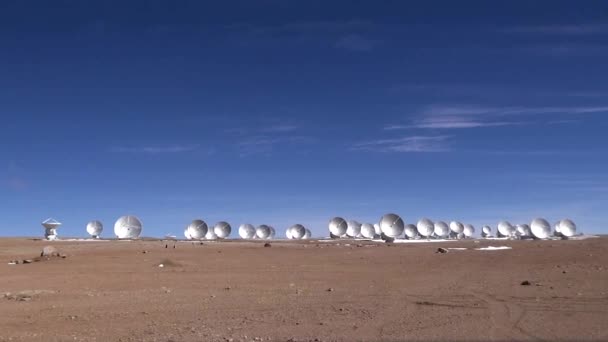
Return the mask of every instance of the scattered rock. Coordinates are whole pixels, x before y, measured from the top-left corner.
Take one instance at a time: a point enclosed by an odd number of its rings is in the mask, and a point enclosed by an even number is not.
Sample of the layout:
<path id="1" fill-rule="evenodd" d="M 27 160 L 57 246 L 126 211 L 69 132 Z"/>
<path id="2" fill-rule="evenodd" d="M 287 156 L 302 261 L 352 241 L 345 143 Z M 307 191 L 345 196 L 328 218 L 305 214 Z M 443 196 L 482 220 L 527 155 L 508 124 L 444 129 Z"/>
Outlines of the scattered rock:
<path id="1" fill-rule="evenodd" d="M 58 257 L 60 256 L 59 252 L 55 247 L 51 246 L 47 246 L 43 248 L 40 255 L 42 257 Z"/>
<path id="2" fill-rule="evenodd" d="M 228 286 L 223 289 L 225 290 L 230 290 L 231 288 L 232 287 Z"/>
<path id="3" fill-rule="evenodd" d="M 363 247 L 363 244 L 357 244 L 356 247 Z"/>
<path id="4" fill-rule="evenodd" d="M 527 280 L 523 281 L 522 281 L 520 285 L 525 286 L 530 286 L 531 284 L 531 282 Z"/>
<path id="5" fill-rule="evenodd" d="M 264 247 L 271 247 L 271 244 L 270 243 L 266 243 L 265 242 Z"/>
<path id="6" fill-rule="evenodd" d="M 329 288 L 328 287 L 327 292 L 333 292 L 334 290 L 334 288 Z"/>
<path id="7" fill-rule="evenodd" d="M 568 273 L 564 270 L 564 271 L 561 272 L 564 274 Z"/>
<path id="8" fill-rule="evenodd" d="M 170 259 L 164 259 L 159 262 L 158 267 L 177 267 L 181 266 L 180 264 Z"/>
<path id="9" fill-rule="evenodd" d="M 142 253 L 142 254 L 146 254 L 149 252 L 147 250 L 143 250 Z"/>
<path id="10" fill-rule="evenodd" d="M 443 253 L 448 253 L 449 251 L 448 249 L 442 248 L 441 247 L 437 249 L 436 253 L 440 253 L 445 254 Z"/>
<path id="11" fill-rule="evenodd" d="M 33 262 L 33 260 L 29 259 L 26 259 L 22 260 L 22 263 L 25 264 L 29 264 Z"/>

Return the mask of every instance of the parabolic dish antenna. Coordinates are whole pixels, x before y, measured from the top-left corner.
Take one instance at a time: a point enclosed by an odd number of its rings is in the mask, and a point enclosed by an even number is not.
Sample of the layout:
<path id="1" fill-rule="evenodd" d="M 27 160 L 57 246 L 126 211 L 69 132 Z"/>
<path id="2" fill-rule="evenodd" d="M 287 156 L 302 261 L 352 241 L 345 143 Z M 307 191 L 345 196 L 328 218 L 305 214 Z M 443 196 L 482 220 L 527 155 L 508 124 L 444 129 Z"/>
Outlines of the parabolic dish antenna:
<path id="1" fill-rule="evenodd" d="M 189 224 L 187 228 L 189 235 L 191 239 L 202 239 L 206 236 L 208 229 L 207 223 L 200 219 L 195 219 Z"/>
<path id="2" fill-rule="evenodd" d="M 347 223 L 343 218 L 339 217 L 335 217 L 330 220 L 329 225 L 329 229 L 330 233 L 336 236 L 342 236 L 346 234 L 347 228 Z"/>
<path id="3" fill-rule="evenodd" d="M 191 240 L 192 238 L 191 234 L 190 236 L 190 232 L 187 226 L 184 231 L 184 235 L 187 240 Z"/>
<path id="4" fill-rule="evenodd" d="M 142 231 L 143 227 L 141 222 L 136 216 L 128 215 L 119 218 L 116 222 L 114 226 L 114 232 L 118 239 L 134 239 L 139 237 Z"/>
<path id="5" fill-rule="evenodd" d="M 60 225 L 61 227 L 61 223 L 56 220 L 52 218 L 48 218 L 48 219 L 44 221 L 41 223 L 42 225 L 45 229 L 57 229 Z"/>
<path id="6" fill-rule="evenodd" d="M 256 229 L 253 225 L 249 224 L 241 224 L 238 231 L 239 235 L 242 239 L 252 239 L 255 237 L 256 233 Z"/>
<path id="7" fill-rule="evenodd" d="M 531 237 L 532 234 L 531 233 L 530 226 L 527 224 L 518 224 L 516 225 L 516 229 L 517 235 L 519 235 L 521 237 Z"/>
<path id="8" fill-rule="evenodd" d="M 292 226 L 288 229 L 291 231 L 291 235 L 293 239 L 301 239 L 305 236 L 306 232 L 306 228 L 302 225 L 300 224 L 296 224 Z"/>
<path id="9" fill-rule="evenodd" d="M 404 222 L 401 217 L 393 213 L 383 215 L 379 223 L 382 233 L 389 237 L 398 237 L 402 235 L 404 231 L 404 226 L 405 226 Z"/>
<path id="10" fill-rule="evenodd" d="M 375 235 L 375 230 L 373 225 L 369 223 L 365 223 L 361 225 L 361 234 L 364 238 L 373 239 Z"/>
<path id="11" fill-rule="evenodd" d="M 511 224 L 510 222 L 506 221 L 500 221 L 498 224 L 497 231 L 499 236 L 506 237 L 510 237 L 514 234 L 515 230 L 515 229 Z"/>
<path id="12" fill-rule="evenodd" d="M 450 231 L 448 224 L 442 221 L 436 221 L 434 225 L 434 234 L 438 237 L 444 238 L 448 236 Z"/>
<path id="13" fill-rule="evenodd" d="M 411 224 L 407 224 L 404 229 L 405 235 L 408 239 L 414 239 L 417 235 L 417 228 L 415 225 Z"/>
<path id="14" fill-rule="evenodd" d="M 417 223 L 417 228 L 418 232 L 420 235 L 428 238 L 429 237 L 433 234 L 434 230 L 434 225 L 433 223 L 430 219 L 426 218 L 422 218 L 424 219 L 420 219 Z"/>
<path id="15" fill-rule="evenodd" d="M 361 225 L 360 223 L 354 220 L 350 220 L 349 222 L 348 220 L 346 234 L 349 237 L 354 238 L 360 235 Z"/>
<path id="16" fill-rule="evenodd" d="M 492 230 L 490 226 L 486 225 L 482 227 L 482 236 L 485 237 L 490 236 L 492 232 Z"/>
<path id="17" fill-rule="evenodd" d="M 286 233 L 285 234 L 287 239 L 293 239 L 291 228 L 292 227 L 290 227 L 286 229 Z"/>
<path id="18" fill-rule="evenodd" d="M 231 228 L 230 224 L 224 221 L 219 221 L 221 222 L 216 223 L 213 230 L 216 236 L 221 239 L 227 238 L 230 234 L 231 232 Z"/>
<path id="19" fill-rule="evenodd" d="M 577 228 L 575 224 L 572 220 L 568 219 L 563 219 L 558 223 L 559 229 L 561 234 L 567 237 L 571 237 L 575 235 L 576 233 Z"/>
<path id="20" fill-rule="evenodd" d="M 531 231 L 533 236 L 539 239 L 544 239 L 548 238 L 551 234 L 551 227 L 550 225 L 545 219 L 541 218 L 535 218 L 530 225 Z"/>
<path id="21" fill-rule="evenodd" d="M 305 230 L 305 235 L 304 233 L 303 239 L 310 239 L 312 235 L 311 231 L 307 228 Z"/>
<path id="22" fill-rule="evenodd" d="M 372 226 L 374 226 L 375 235 L 378 236 L 380 236 L 382 233 L 380 226 L 378 223 L 376 223 Z"/>
<path id="23" fill-rule="evenodd" d="M 101 234 L 103 230 L 103 225 L 100 221 L 96 220 L 94 220 L 87 223 L 86 230 L 89 235 L 94 238 L 98 238 Z"/>
<path id="24" fill-rule="evenodd" d="M 469 224 L 465 224 L 463 230 L 464 237 L 465 237 L 469 238 L 473 236 L 475 232 L 475 229 L 473 225 Z"/>
<path id="25" fill-rule="evenodd" d="M 457 221 L 451 221 L 449 225 L 451 231 L 457 234 L 462 233 L 464 230 L 464 225 L 461 223 Z"/>
<path id="26" fill-rule="evenodd" d="M 270 236 L 271 232 L 271 228 L 267 225 L 262 224 L 255 229 L 255 235 L 260 239 L 268 239 Z"/>
<path id="27" fill-rule="evenodd" d="M 560 222 L 559 220 L 556 224 L 555 222 L 554 230 L 555 234 L 553 235 L 559 236 L 561 235 L 561 231 Z"/>
<path id="28" fill-rule="evenodd" d="M 217 235 L 215 234 L 214 229 L 208 229 L 207 234 L 206 232 L 205 239 L 208 240 L 213 240 L 217 239 Z"/>

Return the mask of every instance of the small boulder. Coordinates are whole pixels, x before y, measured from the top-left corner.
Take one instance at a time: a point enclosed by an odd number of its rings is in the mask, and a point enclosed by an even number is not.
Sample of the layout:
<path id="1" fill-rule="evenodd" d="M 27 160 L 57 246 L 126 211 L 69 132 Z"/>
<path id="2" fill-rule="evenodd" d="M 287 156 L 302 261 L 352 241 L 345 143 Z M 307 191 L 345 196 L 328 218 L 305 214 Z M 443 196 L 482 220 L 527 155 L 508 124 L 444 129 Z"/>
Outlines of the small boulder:
<path id="1" fill-rule="evenodd" d="M 450 250 L 443 248 L 438 248 L 436 252 L 437 253 L 442 253 L 442 254 L 450 252 L 448 251 Z"/>
<path id="2" fill-rule="evenodd" d="M 520 285 L 525 286 L 530 286 L 531 284 L 531 282 L 527 280 L 523 281 L 522 281 Z"/>
<path id="3" fill-rule="evenodd" d="M 43 248 L 41 253 L 41 257 L 56 257 L 60 256 L 60 254 L 58 250 L 55 247 L 51 246 L 47 246 Z"/>
<path id="4" fill-rule="evenodd" d="M 271 244 L 270 243 L 266 243 L 265 242 L 264 247 L 267 247 L 265 248 L 271 247 Z"/>

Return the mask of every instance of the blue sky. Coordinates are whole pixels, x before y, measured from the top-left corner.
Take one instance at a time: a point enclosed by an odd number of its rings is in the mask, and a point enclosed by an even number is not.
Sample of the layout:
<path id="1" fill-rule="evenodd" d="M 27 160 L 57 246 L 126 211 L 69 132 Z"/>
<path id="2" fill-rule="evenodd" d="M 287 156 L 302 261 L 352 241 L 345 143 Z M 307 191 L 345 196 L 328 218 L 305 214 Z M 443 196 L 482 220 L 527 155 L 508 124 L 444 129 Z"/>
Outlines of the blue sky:
<path id="1" fill-rule="evenodd" d="M 178 1 L 41 1 L 3 1 L 0 5 L 0 170 L 1 236 L 42 235 L 41 221 L 52 216 L 64 223 L 60 235 L 84 236 L 87 220 L 100 219 L 105 225 L 105 236 L 111 236 L 113 223 L 120 215 L 135 214 L 143 220 L 145 236 L 180 235 L 191 219 L 202 218 L 210 224 L 219 221 L 274 225 L 281 234 L 289 224 L 303 223 L 317 235 L 326 235 L 328 220 L 334 216 L 376 223 L 382 214 L 395 211 L 410 223 L 422 218 L 494 225 L 503 218 L 519 224 L 540 216 L 552 222 L 569 216 L 586 233 L 607 233 L 608 207 L 608 81 L 608 4 L 603 1 L 512 1 L 508 2 L 466 1 L 407 2 L 403 1 Z"/>

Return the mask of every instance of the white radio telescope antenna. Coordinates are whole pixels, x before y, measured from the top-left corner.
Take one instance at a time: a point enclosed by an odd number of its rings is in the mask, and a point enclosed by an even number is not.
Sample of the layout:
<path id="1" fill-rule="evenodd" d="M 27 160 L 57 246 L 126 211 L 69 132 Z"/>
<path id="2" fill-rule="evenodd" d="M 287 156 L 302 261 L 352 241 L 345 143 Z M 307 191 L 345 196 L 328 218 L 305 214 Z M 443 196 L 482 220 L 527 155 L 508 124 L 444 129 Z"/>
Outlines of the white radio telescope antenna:
<path id="1" fill-rule="evenodd" d="M 545 219 L 541 218 L 535 218 L 530 225 L 531 231 L 533 236 L 538 239 L 547 239 L 551 234 L 551 227 L 550 225 Z"/>
<path id="2" fill-rule="evenodd" d="M 403 234 L 405 225 L 403 219 L 395 213 L 390 213 L 383 216 L 382 217 L 379 223 L 380 228 L 382 233 L 383 233 L 387 236 L 392 238 L 401 236 Z"/>
<path id="3" fill-rule="evenodd" d="M 498 224 L 497 230 L 499 237 L 511 237 L 515 234 L 515 229 L 511 223 L 507 221 L 500 221 Z"/>
<path id="4" fill-rule="evenodd" d="M 345 235 L 347 230 L 347 223 L 343 218 L 339 217 L 333 217 L 329 222 L 329 228 L 330 234 L 332 234 L 339 237 Z"/>
<path id="5" fill-rule="evenodd" d="M 271 233 L 271 229 L 268 225 L 262 224 L 256 228 L 255 233 L 256 237 L 260 239 L 267 239 L 270 237 Z"/>
<path id="6" fill-rule="evenodd" d="M 252 239 L 255 237 L 256 233 L 256 229 L 253 225 L 249 224 L 241 224 L 238 231 L 239 235 L 242 239 Z"/>
<path id="7" fill-rule="evenodd" d="M 187 234 L 186 238 L 191 237 L 188 239 L 194 239 L 199 240 L 205 238 L 206 234 L 207 234 L 208 228 L 207 223 L 200 219 L 195 219 L 187 226 L 188 236 Z"/>
<path id="8" fill-rule="evenodd" d="M 418 221 L 417 226 L 418 233 L 422 236 L 428 238 L 433 234 L 434 230 L 434 224 L 430 219 L 426 218 L 423 218 Z"/>
<path id="9" fill-rule="evenodd" d="M 464 237 L 465 237 L 469 238 L 473 236 L 475 232 L 475 229 L 473 225 L 469 224 L 465 224 L 464 227 L 463 231 Z"/>
<path id="10" fill-rule="evenodd" d="M 347 222 L 347 227 L 346 234 L 348 237 L 355 238 L 360 234 L 361 230 L 361 224 L 355 220 L 351 220 Z"/>
<path id="11" fill-rule="evenodd" d="M 449 225 L 451 231 L 457 234 L 462 233 L 463 233 L 464 229 L 464 225 L 460 222 L 456 221 L 451 221 Z"/>
<path id="12" fill-rule="evenodd" d="M 87 223 L 86 230 L 89 235 L 93 238 L 99 238 L 103 230 L 103 225 L 100 221 L 96 220 L 94 220 Z"/>
<path id="13" fill-rule="evenodd" d="M 560 232 L 563 236 L 567 237 L 571 237 L 575 235 L 576 235 L 576 231 L 577 229 L 576 225 L 572 220 L 568 219 L 563 219 L 558 224 Z"/>
<path id="14" fill-rule="evenodd" d="M 365 238 L 369 239 L 373 239 L 375 235 L 375 230 L 373 225 L 369 223 L 365 223 L 361 225 L 361 235 Z"/>
<path id="15" fill-rule="evenodd" d="M 292 226 L 287 230 L 291 231 L 291 237 L 294 239 L 301 239 L 305 236 L 306 232 L 306 228 L 302 225 L 300 224 L 296 224 Z"/>
<path id="16" fill-rule="evenodd" d="M 442 221 L 436 221 L 434 225 L 434 233 L 437 237 L 444 238 L 448 236 L 450 231 L 450 229 L 446 223 Z"/>
<path id="17" fill-rule="evenodd" d="M 220 239 L 223 239 L 228 238 L 231 232 L 231 228 L 230 224 L 224 221 L 219 221 L 221 222 L 216 223 L 213 229 L 216 236 Z"/>
<path id="18" fill-rule="evenodd" d="M 140 220 L 135 216 L 130 215 L 126 215 L 119 218 L 116 222 L 114 226 L 114 231 L 117 238 L 122 239 L 135 239 L 139 237 L 142 231 L 143 226 Z"/>

